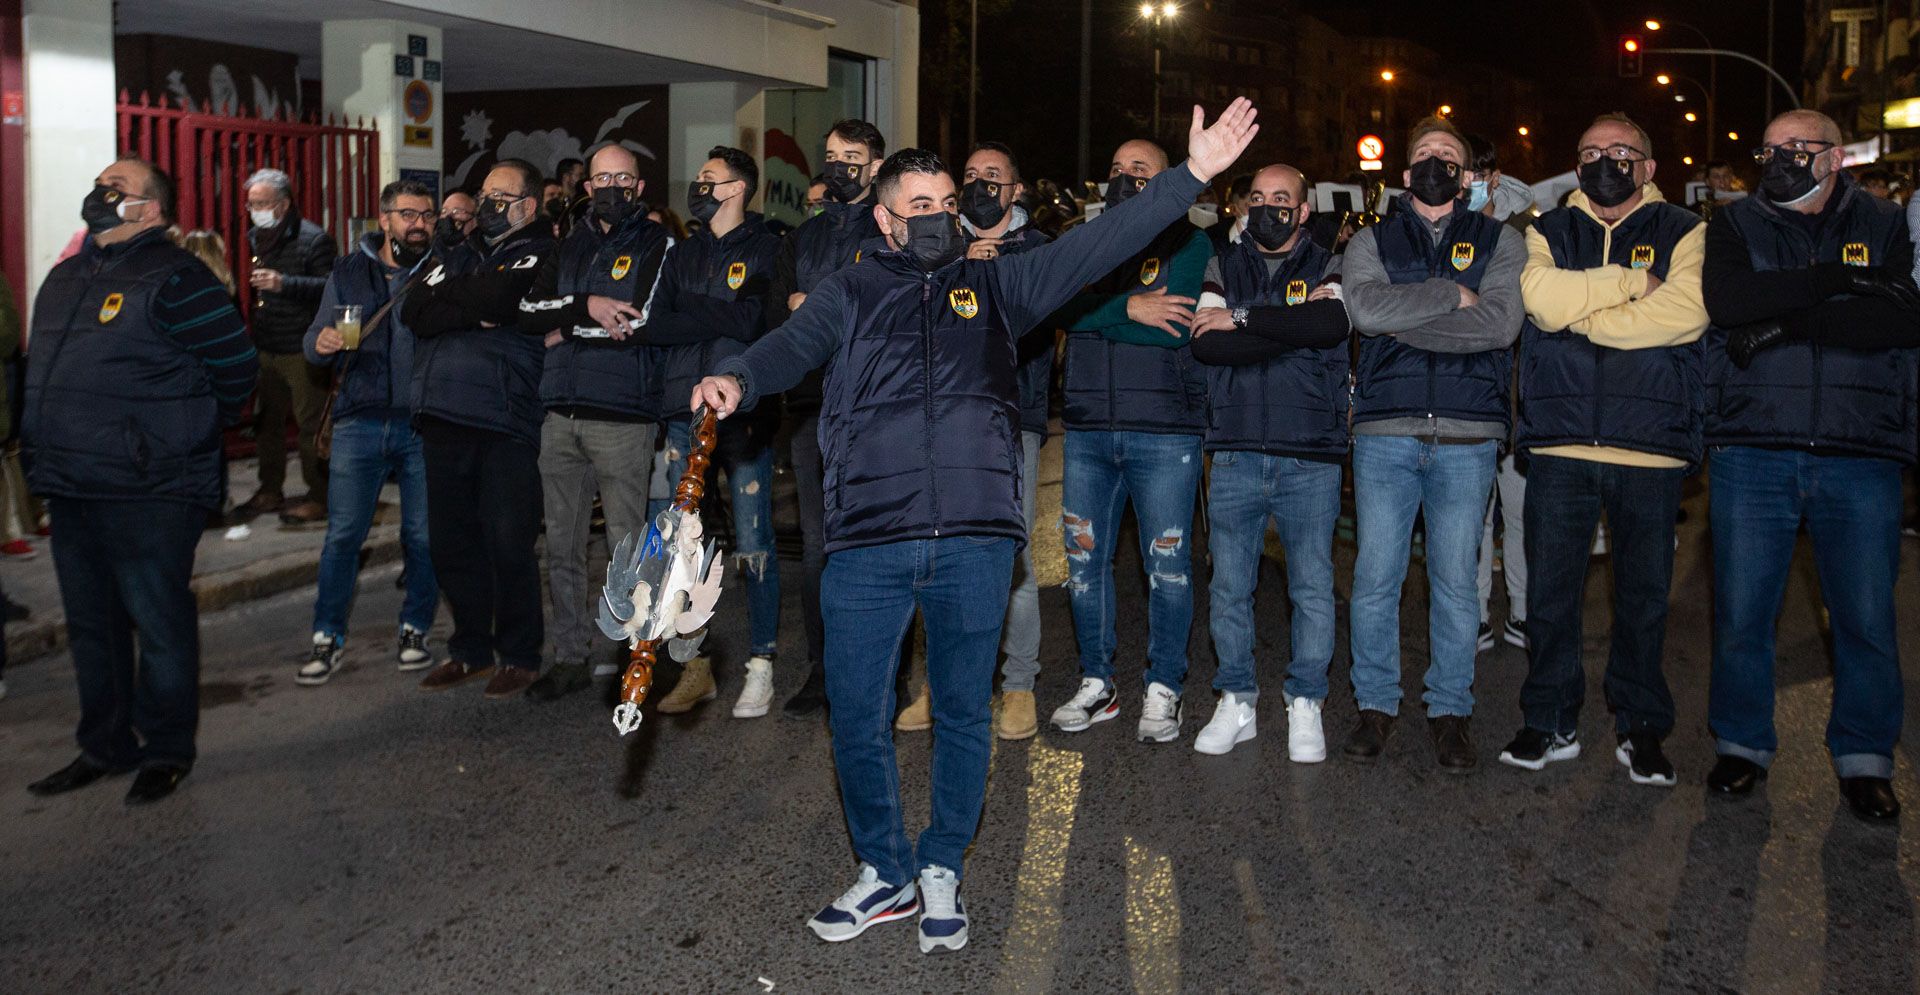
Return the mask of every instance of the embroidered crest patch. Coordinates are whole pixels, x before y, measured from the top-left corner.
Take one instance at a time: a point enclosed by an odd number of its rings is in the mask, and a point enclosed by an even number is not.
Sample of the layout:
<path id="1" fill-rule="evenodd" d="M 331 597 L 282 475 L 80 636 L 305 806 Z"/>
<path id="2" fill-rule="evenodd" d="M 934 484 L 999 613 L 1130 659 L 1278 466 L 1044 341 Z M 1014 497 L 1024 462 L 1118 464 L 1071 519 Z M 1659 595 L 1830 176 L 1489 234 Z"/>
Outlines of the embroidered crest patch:
<path id="1" fill-rule="evenodd" d="M 1652 245 L 1633 245 L 1630 255 L 1630 267 L 1634 269 L 1649 269 L 1655 261 L 1655 251 Z"/>
<path id="2" fill-rule="evenodd" d="M 1451 265 L 1456 271 L 1463 272 L 1473 264 L 1475 253 L 1474 244 L 1467 242 L 1462 242 L 1452 245 L 1450 257 Z"/>
<path id="3" fill-rule="evenodd" d="M 1854 242 L 1843 245 L 1841 253 L 1841 261 L 1848 265 L 1864 267 L 1870 265 L 1869 249 L 1864 243 Z"/>
<path id="4" fill-rule="evenodd" d="M 610 272 L 612 279 L 616 281 L 622 280 L 629 273 L 632 261 L 630 255 L 621 255 L 614 260 Z"/>
<path id="5" fill-rule="evenodd" d="M 1300 304 L 1306 301 L 1308 294 L 1308 286 L 1305 280 L 1293 280 L 1288 283 L 1285 298 L 1287 305 L 1291 306 Z"/>
<path id="6" fill-rule="evenodd" d="M 1139 283 L 1144 286 L 1151 286 L 1158 278 L 1161 267 L 1161 261 L 1157 256 L 1143 260 L 1139 272 Z"/>
<path id="7" fill-rule="evenodd" d="M 728 267 L 726 283 L 730 290 L 739 290 L 743 285 L 746 277 L 747 269 L 745 262 L 733 262 Z"/>
<path id="8" fill-rule="evenodd" d="M 977 315 L 979 308 L 977 296 L 972 289 L 962 288 L 950 291 L 949 296 L 950 305 L 955 313 L 963 319 L 971 319 Z"/>
<path id="9" fill-rule="evenodd" d="M 115 292 L 107 295 L 102 304 L 98 316 L 98 322 L 104 324 L 114 319 L 120 311 L 124 301 L 122 293 Z"/>

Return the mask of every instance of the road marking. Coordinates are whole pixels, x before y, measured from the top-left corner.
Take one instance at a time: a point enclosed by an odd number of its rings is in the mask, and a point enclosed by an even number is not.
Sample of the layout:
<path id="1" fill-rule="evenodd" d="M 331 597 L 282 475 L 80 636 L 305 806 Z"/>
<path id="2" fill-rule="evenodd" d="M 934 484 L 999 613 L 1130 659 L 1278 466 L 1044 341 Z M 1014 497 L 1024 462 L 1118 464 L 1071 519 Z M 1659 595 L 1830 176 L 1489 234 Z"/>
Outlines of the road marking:
<path id="1" fill-rule="evenodd" d="M 1066 862 L 1070 847 L 1084 763 L 1080 753 L 1051 747 L 1035 738 L 1029 748 L 1028 827 L 1018 872 L 1014 912 L 1004 940 L 1000 969 L 993 990 L 997 993 L 1049 992 L 1059 956 L 1058 940 L 1062 925 L 1061 903 Z"/>
<path id="2" fill-rule="evenodd" d="M 1129 962 L 1135 992 L 1146 995 L 1180 992 L 1180 909 L 1172 864 L 1169 857 L 1145 848 L 1128 835 L 1124 842 L 1127 859 L 1126 934 Z"/>

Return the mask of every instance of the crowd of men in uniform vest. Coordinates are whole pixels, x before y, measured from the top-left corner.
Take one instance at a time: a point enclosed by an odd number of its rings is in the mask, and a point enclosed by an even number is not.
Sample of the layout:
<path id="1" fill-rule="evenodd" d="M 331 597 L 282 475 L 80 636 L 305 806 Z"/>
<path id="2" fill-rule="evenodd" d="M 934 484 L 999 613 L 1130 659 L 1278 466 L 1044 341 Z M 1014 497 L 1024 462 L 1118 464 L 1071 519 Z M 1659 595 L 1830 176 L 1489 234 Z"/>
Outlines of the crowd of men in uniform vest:
<path id="1" fill-rule="evenodd" d="M 1183 737 L 1193 604 L 1190 532 L 1204 472 L 1215 705 L 1192 742 L 1200 754 L 1225 754 L 1257 733 L 1254 595 L 1269 524 L 1284 551 L 1290 642 L 1282 693 L 1289 759 L 1310 765 L 1330 756 L 1322 720 L 1336 641 L 1334 535 L 1349 472 L 1357 537 L 1348 640 L 1357 720 L 1336 751 L 1357 764 L 1381 759 L 1402 705 L 1400 601 L 1410 563 L 1423 561 L 1429 585 L 1424 704 L 1433 764 L 1452 774 L 1476 769 L 1474 658 L 1496 642 L 1484 593 L 1498 506 L 1511 604 L 1503 636 L 1529 654 L 1518 728 L 1497 759 L 1530 772 L 1577 758 L 1584 691 L 1582 591 L 1601 519 L 1612 553 L 1612 620 L 1604 683 L 1622 777 L 1667 788 L 1678 778 L 1661 745 L 1677 720 L 1661 663 L 1683 483 L 1711 466 L 1713 793 L 1750 794 L 1774 760 L 1775 628 L 1799 531 L 1809 532 L 1831 625 L 1835 675 L 1828 743 L 1841 794 L 1864 819 L 1894 818 L 1893 753 L 1903 719 L 1894 607 L 1904 468 L 1914 463 L 1920 308 L 1909 229 L 1896 207 L 1856 189 L 1833 120 L 1794 110 L 1766 127 L 1757 194 L 1701 217 L 1662 199 L 1649 135 L 1621 114 L 1596 118 L 1574 151 L 1579 187 L 1558 210 L 1497 217 L 1496 172 L 1448 120 L 1427 119 L 1407 137 L 1405 193 L 1339 251 L 1312 238 L 1306 177 L 1280 162 L 1253 169 L 1233 190 L 1232 222 L 1203 232 L 1188 211 L 1258 132 L 1253 106 L 1238 99 L 1209 127 L 1196 107 L 1184 163 L 1143 139 L 1115 151 L 1101 214 L 1050 239 L 1032 223 L 1014 149 L 981 144 L 956 171 L 929 151 L 887 149 L 871 123 L 842 120 L 826 136 L 821 208 L 783 238 L 749 209 L 760 175 L 747 152 L 715 147 L 689 189 L 690 235 L 657 224 L 629 149 L 602 145 L 585 164 L 583 215 L 561 241 L 543 220 L 540 172 L 517 159 L 496 162 L 478 191 L 443 201 L 404 179 L 383 190 L 378 227 L 329 268 L 299 347 L 335 375 L 325 542 L 303 685 L 321 685 L 340 668 L 358 562 L 383 482 L 398 479 L 406 566 L 396 662 L 431 692 L 485 679 L 485 696 L 553 699 L 591 686 L 596 668 L 588 553 L 596 495 L 608 542 L 643 531 L 685 464 L 691 410 L 714 409 L 750 632 L 735 717 L 769 713 L 781 599 L 771 531 L 775 431 L 787 420 L 799 509 L 806 676 L 787 713 L 825 711 L 859 878 L 807 924 L 830 942 L 917 914 L 925 952 L 966 944 L 959 874 L 981 816 L 991 739 L 1035 736 L 1040 617 L 1032 554 L 1037 464 L 1057 383 L 1064 430 L 1062 520 L 1080 687 L 1049 715 L 1055 730 L 1083 733 L 1137 701 L 1137 739 L 1168 744 Z M 202 518 L 221 501 L 220 436 L 269 367 L 202 265 L 166 240 L 173 188 L 153 165 L 127 157 L 102 172 L 82 211 L 92 237 L 49 275 L 34 312 L 25 430 L 32 486 L 47 499 L 82 702 L 78 760 L 31 787 L 51 795 L 136 769 L 130 803 L 165 797 L 193 765 L 198 650 L 189 574 Z M 1144 674 L 1123 693 L 1113 558 L 1130 502 L 1148 582 Z M 896 728 L 934 728 L 931 824 L 914 842 L 904 832 L 892 738 Z M 677 713 L 716 697 L 713 667 L 697 658 L 657 707 Z M 924 624 L 927 686 L 912 703 L 895 685 L 915 612 Z M 285 190 L 254 187 L 263 224 L 283 224 Z M 453 626 L 440 661 L 425 641 L 444 595 Z M 542 611 L 542 528 L 551 615 Z"/>

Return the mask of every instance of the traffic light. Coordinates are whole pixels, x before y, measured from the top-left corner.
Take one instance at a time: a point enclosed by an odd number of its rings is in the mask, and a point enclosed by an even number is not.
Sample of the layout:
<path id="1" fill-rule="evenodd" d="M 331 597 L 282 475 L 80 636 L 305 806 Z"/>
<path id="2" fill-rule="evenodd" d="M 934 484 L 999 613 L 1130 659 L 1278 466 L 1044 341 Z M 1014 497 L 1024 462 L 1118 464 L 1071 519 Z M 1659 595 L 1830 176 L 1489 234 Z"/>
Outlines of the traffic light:
<path id="1" fill-rule="evenodd" d="M 1618 52 L 1618 75 L 1627 78 L 1636 78 L 1642 75 L 1642 41 L 1639 35 L 1624 35 L 1620 38 Z"/>

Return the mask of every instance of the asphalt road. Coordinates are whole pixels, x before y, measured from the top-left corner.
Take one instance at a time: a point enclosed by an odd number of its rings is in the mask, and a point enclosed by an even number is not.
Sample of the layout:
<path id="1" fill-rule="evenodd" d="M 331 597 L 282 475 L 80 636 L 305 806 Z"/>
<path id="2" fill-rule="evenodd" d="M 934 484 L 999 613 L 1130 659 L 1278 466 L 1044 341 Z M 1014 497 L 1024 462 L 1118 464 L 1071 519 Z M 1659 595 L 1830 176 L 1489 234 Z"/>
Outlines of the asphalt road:
<path id="1" fill-rule="evenodd" d="M 1703 499 L 1695 495 L 1682 534 L 1667 661 L 1682 722 L 1667 746 L 1682 775 L 1676 790 L 1633 786 L 1613 758 L 1596 668 L 1604 657 L 1604 560 L 1595 561 L 1587 621 L 1591 685 L 1582 759 L 1531 775 L 1493 761 L 1516 723 L 1523 654 L 1503 645 L 1479 659 L 1478 772 L 1462 779 L 1437 772 L 1416 706 L 1425 646 L 1425 584 L 1414 570 L 1403 613 L 1409 706 L 1379 766 L 1288 764 L 1279 677 L 1287 648 L 1282 572 L 1269 562 L 1260 591 L 1261 737 L 1224 757 L 1200 757 L 1190 742 L 1212 708 L 1204 583 L 1199 583 L 1184 738 L 1159 747 L 1132 741 L 1138 702 L 1091 732 L 996 744 L 984 822 L 965 871 L 972 944 L 960 954 L 922 957 L 911 924 L 884 925 L 848 944 L 824 945 L 803 928 L 804 918 L 850 883 L 854 867 L 840 814 L 823 722 L 731 718 L 746 620 L 738 592 L 728 592 L 716 637 L 722 697 L 685 718 L 649 715 L 640 733 L 620 741 L 598 693 L 547 704 L 483 701 L 477 685 L 428 696 L 392 667 L 393 568 L 368 575 L 345 671 L 320 690 L 292 684 L 310 611 L 310 588 L 206 618 L 201 761 L 176 798 L 139 811 L 122 807 L 123 779 L 50 800 L 31 797 L 23 785 L 70 760 L 75 694 L 64 657 L 15 669 L 0 711 L 0 986 L 7 992 L 762 992 L 977 992 L 1915 992 L 1915 815 L 1900 827 L 1863 825 L 1839 802 L 1821 738 L 1831 684 L 1805 550 L 1781 622 L 1780 756 L 1765 790 L 1744 801 L 1706 797 L 1701 781 L 1712 760 L 1704 719 L 1710 613 Z M 1066 593 L 1044 590 L 1043 716 L 1076 684 Z M 1137 555 L 1122 554 L 1121 676 L 1136 682 L 1146 623 Z M 910 831 L 927 812 L 928 735 L 900 736 Z M 783 699 L 802 679 L 796 584 L 788 584 L 777 690 Z M 1336 745 L 1352 720 L 1343 613 L 1327 726 Z M 1899 593 L 1910 670 L 1919 611 L 1910 569 Z M 1902 754 L 1896 781 L 1911 807 L 1920 804 L 1912 763 Z M 1341 546 L 1343 588 L 1353 552 Z"/>

